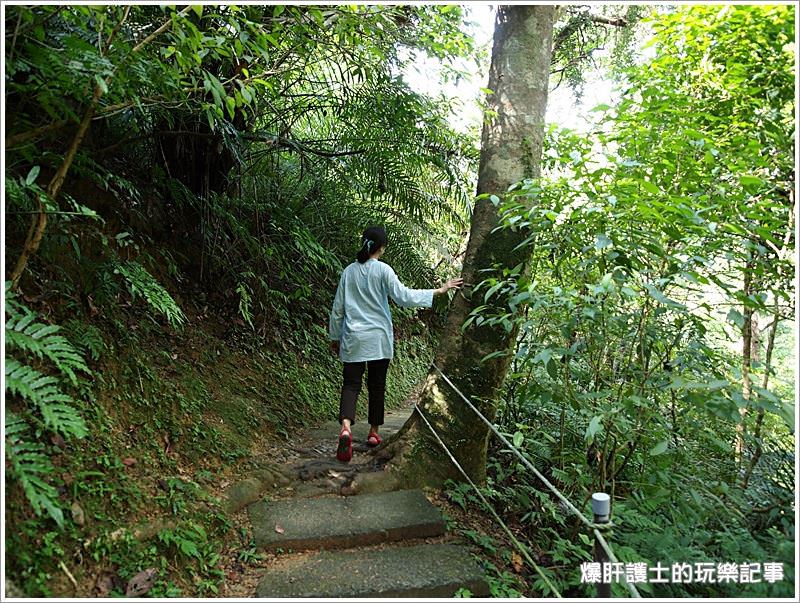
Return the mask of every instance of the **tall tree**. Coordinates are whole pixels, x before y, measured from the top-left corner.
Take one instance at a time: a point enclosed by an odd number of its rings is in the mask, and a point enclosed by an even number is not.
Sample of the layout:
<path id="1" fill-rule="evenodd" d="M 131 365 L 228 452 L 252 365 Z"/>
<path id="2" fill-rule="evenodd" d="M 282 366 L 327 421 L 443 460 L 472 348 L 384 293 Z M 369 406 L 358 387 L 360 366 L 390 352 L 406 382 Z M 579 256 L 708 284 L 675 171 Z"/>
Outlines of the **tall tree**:
<path id="1" fill-rule="evenodd" d="M 523 237 L 509 230 L 494 231 L 498 223 L 497 198 L 513 184 L 525 179 L 538 177 L 544 131 L 555 6 L 500 6 L 497 11 L 489 81 L 490 94 L 484 123 L 476 202 L 472 217 L 470 235 L 463 266 L 464 292 L 455 295 L 434 361 L 460 390 L 466 394 L 491 421 L 495 412 L 495 397 L 509 366 L 508 356 L 493 355 L 492 359 L 484 360 L 490 353 L 513 348 L 516 332 L 510 321 L 504 326 L 488 326 L 472 323 L 465 329 L 461 328 L 474 309 L 484 303 L 484 294 L 474 286 L 488 275 L 510 270 L 523 272 L 528 255 L 519 245 Z M 426 380 L 419 405 L 420 409 L 473 480 L 484 481 L 488 428 L 432 368 Z M 390 476 L 389 483 L 406 485 L 437 484 L 458 474 L 418 415 L 414 415 L 382 451 L 390 458 L 387 473 L 362 475 L 352 484 L 355 490 L 372 488 L 371 480 Z"/>

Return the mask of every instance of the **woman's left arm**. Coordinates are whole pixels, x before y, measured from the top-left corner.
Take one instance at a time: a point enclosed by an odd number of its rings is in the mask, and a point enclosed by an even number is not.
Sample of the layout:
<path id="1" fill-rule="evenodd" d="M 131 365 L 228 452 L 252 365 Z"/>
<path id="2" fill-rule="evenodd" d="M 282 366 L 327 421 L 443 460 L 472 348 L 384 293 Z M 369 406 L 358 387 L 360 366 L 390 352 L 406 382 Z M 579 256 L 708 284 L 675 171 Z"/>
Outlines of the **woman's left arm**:
<path id="1" fill-rule="evenodd" d="M 438 290 L 430 289 L 411 289 L 402 284 L 394 271 L 390 266 L 386 265 L 386 276 L 385 274 L 388 295 L 401 307 L 431 307 L 434 293 Z"/>

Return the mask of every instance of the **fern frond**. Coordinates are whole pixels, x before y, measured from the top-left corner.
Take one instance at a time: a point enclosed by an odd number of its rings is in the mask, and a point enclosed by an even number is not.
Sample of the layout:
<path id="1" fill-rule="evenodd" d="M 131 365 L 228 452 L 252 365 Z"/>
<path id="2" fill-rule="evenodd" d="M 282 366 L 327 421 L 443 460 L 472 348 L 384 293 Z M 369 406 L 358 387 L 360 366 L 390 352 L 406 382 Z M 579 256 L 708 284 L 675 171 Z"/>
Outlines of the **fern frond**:
<path id="1" fill-rule="evenodd" d="M 58 492 L 53 486 L 45 481 L 46 477 L 54 473 L 55 469 L 50 459 L 44 453 L 44 445 L 28 439 L 30 428 L 26 421 L 14 413 L 7 413 L 5 420 L 6 457 L 11 469 L 10 473 L 12 478 L 19 481 L 28 500 L 37 516 L 45 512 L 61 527 L 63 527 L 63 512 L 59 505 Z"/>
<path id="2" fill-rule="evenodd" d="M 71 341 L 83 351 L 89 354 L 94 361 L 99 360 L 102 355 L 106 350 L 107 346 L 101 331 L 96 327 L 76 319 L 69 319 L 64 323 L 64 327 Z"/>
<path id="3" fill-rule="evenodd" d="M 53 362 L 58 369 L 67 376 L 73 385 L 77 385 L 76 371 L 80 371 L 90 375 L 91 373 L 83 358 L 65 337 L 55 334 L 60 331 L 60 327 L 56 325 L 46 325 L 36 321 L 36 313 L 29 311 L 19 313 L 15 312 L 9 312 L 9 317 L 6 323 L 6 344 L 9 349 L 17 349 L 34 355 L 39 358 L 46 358 Z"/>
<path id="4" fill-rule="evenodd" d="M 185 314 L 164 287 L 138 262 L 132 261 L 127 263 L 115 262 L 114 267 L 115 273 L 119 274 L 124 278 L 133 297 L 140 295 L 148 304 L 151 308 L 164 315 L 173 327 L 181 326 L 186 320 Z"/>
<path id="5" fill-rule="evenodd" d="M 34 404 L 41 412 L 45 425 L 49 428 L 66 436 L 84 437 L 88 432 L 84 420 L 73 407 L 67 405 L 75 402 L 71 397 L 63 393 L 58 387 L 58 379 L 52 376 L 44 375 L 38 371 L 11 358 L 6 358 L 5 368 L 6 388 L 10 392 L 23 398 Z"/>
<path id="6" fill-rule="evenodd" d="M 65 404 L 54 403 L 50 403 L 39 407 L 45 424 L 51 429 L 59 431 L 63 434 L 68 435 L 73 435 L 78 438 L 84 437 L 88 432 L 84 419 L 80 416 L 74 408 Z M 67 397 L 69 402 L 72 400 Z"/>

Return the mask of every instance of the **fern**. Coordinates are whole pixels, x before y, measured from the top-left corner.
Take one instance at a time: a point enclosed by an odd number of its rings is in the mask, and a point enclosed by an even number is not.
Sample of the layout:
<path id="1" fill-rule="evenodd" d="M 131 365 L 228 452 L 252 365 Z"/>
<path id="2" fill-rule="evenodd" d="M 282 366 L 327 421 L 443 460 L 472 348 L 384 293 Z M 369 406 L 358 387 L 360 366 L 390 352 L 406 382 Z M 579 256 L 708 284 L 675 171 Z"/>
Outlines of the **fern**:
<path id="1" fill-rule="evenodd" d="M 45 424 L 49 429 L 59 432 L 66 436 L 84 437 L 88 432 L 84 421 L 74 408 L 67 404 L 75 402 L 70 396 L 62 392 L 58 386 L 58 378 L 51 376 L 45 375 L 27 365 L 23 365 L 13 358 L 6 358 L 5 369 L 6 387 L 11 393 L 19 396 L 34 404 L 40 411 Z"/>
<path id="2" fill-rule="evenodd" d="M 45 454 L 43 445 L 30 439 L 30 428 L 26 421 L 13 413 L 7 413 L 5 419 L 5 453 L 11 469 L 11 476 L 19 481 L 35 513 L 40 516 L 44 510 L 61 527 L 63 527 L 63 512 L 59 505 L 58 492 L 53 486 L 45 481 L 46 477 L 55 472 L 53 464 Z"/>
<path id="3" fill-rule="evenodd" d="M 6 344 L 8 349 L 17 349 L 35 356 L 40 359 L 45 358 L 49 359 L 61 372 L 67 376 L 73 385 L 77 385 L 76 371 L 80 371 L 90 375 L 91 373 L 83 358 L 71 344 L 63 336 L 55 334 L 61 329 L 56 325 L 46 325 L 36 321 L 36 313 L 27 310 L 19 311 L 12 306 L 8 308 L 7 313 L 9 317 L 6 323 Z"/>
<path id="4" fill-rule="evenodd" d="M 236 286 L 236 291 L 239 295 L 239 311 L 242 317 L 252 329 L 253 325 L 252 302 L 252 296 L 246 283 L 241 282 Z M 248 276 L 252 277 L 253 273 L 247 273 L 242 276 Z"/>
<path id="5" fill-rule="evenodd" d="M 61 377 L 66 377 L 73 385 L 77 385 L 77 372 L 91 374 L 82 355 L 59 332 L 59 326 L 40 323 L 36 314 L 19 302 L 10 288 L 10 283 L 6 282 L 6 310 L 7 318 L 5 329 L 6 352 L 15 351 L 52 363 L 59 372 L 58 376 L 46 374 L 10 356 L 5 356 L 5 392 L 30 404 L 25 414 L 34 417 L 37 410 L 43 424 L 48 430 L 61 433 L 66 437 L 84 437 L 88 432 L 85 421 L 73 406 L 74 400 L 60 389 Z M 35 435 L 30 433 L 30 426 L 24 417 L 8 412 L 5 423 L 6 459 L 12 476 L 19 481 L 34 512 L 40 516 L 44 511 L 63 528 L 63 513 L 58 501 L 58 494 L 54 487 L 45 481 L 46 477 L 54 472 L 53 464 L 45 453 L 45 445 L 35 440 L 43 435 L 38 429 Z"/>
<path id="6" fill-rule="evenodd" d="M 75 343 L 81 350 L 90 355 L 93 360 L 97 361 L 107 349 L 105 341 L 100 330 L 96 327 L 76 319 L 70 319 L 64 323 L 64 327 L 71 341 Z"/>
<path id="7" fill-rule="evenodd" d="M 174 327 L 182 325 L 186 319 L 185 315 L 175 301 L 162 285 L 138 262 L 133 261 L 125 263 L 114 262 L 114 272 L 121 275 L 125 280 L 134 299 L 138 296 L 142 297 L 152 309 L 164 315 L 170 324 Z"/>

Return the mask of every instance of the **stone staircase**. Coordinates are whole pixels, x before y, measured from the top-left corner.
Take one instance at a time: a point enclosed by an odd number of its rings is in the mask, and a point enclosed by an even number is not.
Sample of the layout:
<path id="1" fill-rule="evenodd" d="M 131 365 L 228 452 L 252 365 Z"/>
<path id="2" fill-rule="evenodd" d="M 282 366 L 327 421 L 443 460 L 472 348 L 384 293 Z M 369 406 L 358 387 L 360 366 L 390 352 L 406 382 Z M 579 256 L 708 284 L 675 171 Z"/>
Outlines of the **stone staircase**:
<path id="1" fill-rule="evenodd" d="M 289 498 L 274 497 L 249 504 L 247 510 L 257 548 L 279 553 L 259 579 L 254 595 L 259 598 L 368 597 L 451 597 L 461 588 L 468 589 L 473 596 L 488 596 L 488 590 L 480 564 L 473 556 L 471 549 L 447 533 L 444 519 L 439 509 L 430 503 L 421 490 L 409 490 L 344 497 L 338 494 L 338 482 L 354 470 L 364 469 L 370 461 L 365 446 L 354 445 L 356 456 L 348 466 L 331 459 L 335 448 L 339 425 L 331 424 L 308 436 L 314 447 L 304 449 L 298 472 L 301 483 L 295 483 Z M 389 413 L 382 431 L 386 437 L 402 425 L 410 412 L 406 409 Z M 367 426 L 357 424 L 365 433 L 353 430 L 357 443 L 365 439 Z"/>
<path id="2" fill-rule="evenodd" d="M 420 539 L 438 537 L 445 534 L 445 523 L 440 511 L 427 500 L 421 490 L 407 490 L 395 492 L 348 497 L 310 498 L 255 503 L 248 508 L 256 545 L 260 548 L 294 553 L 280 557 L 258 583 L 256 597 L 451 597 L 461 588 L 467 588 L 475 596 L 485 596 L 488 592 L 479 563 L 472 556 L 469 547 L 449 542 L 420 543 Z"/>

